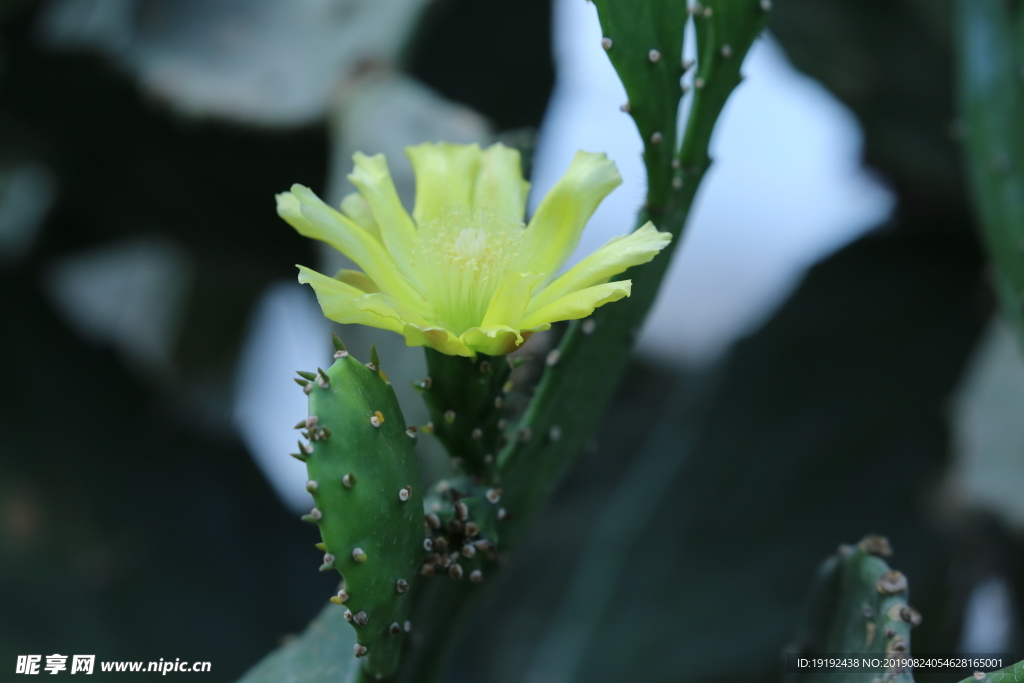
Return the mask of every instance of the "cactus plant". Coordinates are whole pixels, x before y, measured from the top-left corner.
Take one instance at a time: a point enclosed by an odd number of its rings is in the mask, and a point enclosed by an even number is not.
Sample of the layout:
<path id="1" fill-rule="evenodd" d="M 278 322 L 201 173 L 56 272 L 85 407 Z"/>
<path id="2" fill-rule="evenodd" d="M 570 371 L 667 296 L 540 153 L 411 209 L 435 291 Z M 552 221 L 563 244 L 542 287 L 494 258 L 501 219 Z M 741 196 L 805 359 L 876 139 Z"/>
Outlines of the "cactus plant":
<path id="1" fill-rule="evenodd" d="M 991 0 L 961 0 L 958 4 L 959 84 L 964 140 L 970 178 L 983 236 L 994 265 L 993 284 L 1004 314 L 1017 334 L 1019 341 L 1024 344 L 1024 181 L 1024 131 L 1020 124 L 1024 117 L 1024 9 L 1017 4 Z"/>
<path id="2" fill-rule="evenodd" d="M 406 595 L 420 565 L 423 524 L 423 497 L 416 455 L 395 395 L 374 351 L 368 364 L 361 363 L 348 353 L 341 341 L 335 336 L 336 362 L 328 369 L 302 375 L 309 398 L 309 416 L 297 425 L 309 443 L 300 442 L 298 457 L 305 460 L 309 476 L 307 487 L 316 505 L 303 519 L 319 526 L 323 541 L 317 548 L 324 552 L 321 571 L 338 570 L 344 578 L 342 589 L 331 599 L 357 631 L 356 657 L 366 657 L 365 671 L 376 678 L 393 674 L 409 623 L 410 597 Z"/>
<path id="3" fill-rule="evenodd" d="M 524 186 L 516 156 L 506 149 L 424 145 L 409 151 L 415 169 L 424 179 L 411 220 L 398 203 L 383 159 L 357 156 L 353 180 L 365 200 L 346 199 L 339 214 L 298 184 L 278 198 L 278 213 L 302 234 L 328 242 L 351 256 L 366 273 L 342 272 L 334 280 L 302 267 L 299 281 L 312 284 L 326 316 L 341 322 L 366 324 L 404 334 L 407 344 L 426 346 L 429 378 L 419 385 L 432 417 L 432 429 L 464 475 L 440 485 L 426 502 L 427 541 L 415 542 L 420 574 L 412 588 L 413 622 L 423 627 L 422 637 L 397 660 L 359 671 L 373 675 L 398 668 L 395 680 L 428 681 L 438 674 L 453 627 L 468 602 L 470 587 L 497 566 L 492 560 L 513 547 L 596 428 L 627 361 L 633 341 L 668 266 L 668 257 L 653 258 L 660 250 L 671 251 L 681 233 L 699 184 L 710 163 L 708 148 L 712 129 L 728 96 L 739 82 L 740 64 L 765 22 L 768 2 L 717 0 L 694 6 L 660 0 L 640 5 L 614 0 L 597 0 L 605 47 L 631 98 L 627 108 L 643 136 L 649 190 L 636 232 L 613 241 L 558 278 L 550 277 L 569 253 L 597 202 L 618 183 L 617 173 L 603 155 L 580 154 L 521 234 L 497 225 L 495 234 L 462 224 L 459 217 L 507 217 L 520 229 Z M 501 357 L 556 320 L 573 320 L 558 347 L 548 355 L 543 374 L 524 413 L 511 428 L 500 423 L 501 393 L 510 369 Z M 684 29 L 690 15 L 697 24 L 698 86 L 681 145 L 675 135 L 680 104 Z M 319 627 L 288 647 L 297 652 L 319 652 L 339 619 L 326 612 Z M 262 681 L 280 673 L 274 666 L 294 659 L 282 653 L 254 671 L 248 681 Z M 453 299 L 432 285 L 447 277 L 445 292 L 467 292 L 486 284 L 488 296 L 475 303 L 463 296 Z M 435 253 L 442 218 L 455 224 L 453 248 Z M 490 273 L 498 262 L 506 268 L 529 268 L 534 272 Z M 435 241 L 420 249 L 418 228 Z M 608 282 L 628 267 L 631 281 Z M 359 201 L 370 211 L 350 210 Z M 627 301 L 601 307 L 628 295 Z"/>
<path id="4" fill-rule="evenodd" d="M 842 545 L 836 554 L 827 559 L 820 568 L 812 594 L 807 617 L 798 641 L 798 655 L 811 657 L 818 655 L 897 655 L 910 653 L 910 629 L 921 622 L 921 616 L 907 603 L 909 591 L 908 580 L 901 572 L 891 569 L 885 560 L 892 554 L 889 541 L 883 537 L 868 535 L 856 545 Z M 913 679 L 909 670 L 900 668 L 867 672 L 863 670 L 800 669 L 796 678 L 803 682 L 848 680 L 859 681 L 879 679 L 887 682 L 912 683 Z"/>

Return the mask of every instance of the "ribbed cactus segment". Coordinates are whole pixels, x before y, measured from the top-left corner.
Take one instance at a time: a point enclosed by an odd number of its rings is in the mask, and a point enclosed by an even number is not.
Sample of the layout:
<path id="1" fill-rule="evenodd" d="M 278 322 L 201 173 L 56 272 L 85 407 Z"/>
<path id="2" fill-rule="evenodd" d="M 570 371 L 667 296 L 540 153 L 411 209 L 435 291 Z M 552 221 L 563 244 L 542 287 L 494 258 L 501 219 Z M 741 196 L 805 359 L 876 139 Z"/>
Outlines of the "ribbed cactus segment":
<path id="1" fill-rule="evenodd" d="M 410 606 L 406 590 L 418 572 L 422 556 L 423 498 L 413 440 L 408 433 L 395 393 L 377 367 L 368 367 L 340 348 L 336 355 L 337 360 L 327 371 L 320 370 L 310 382 L 309 413 L 304 434 L 310 441 L 299 446 L 306 458 L 309 480 L 307 486 L 316 506 L 307 518 L 320 527 L 325 553 L 321 570 L 337 569 L 344 577 L 344 590 L 331 600 L 339 605 L 357 632 L 356 656 L 363 657 L 366 672 L 373 677 L 390 675 L 397 667 L 404 637 L 403 626 Z"/>
<path id="2" fill-rule="evenodd" d="M 958 30 L 960 107 L 966 126 L 964 139 L 971 182 L 986 245 L 994 263 L 994 285 L 1004 313 L 1024 345 L 1024 127 L 1021 123 L 1024 119 L 1024 6 L 999 0 L 960 0 Z"/>
<path id="3" fill-rule="evenodd" d="M 490 357 L 479 353 L 475 359 L 446 355 L 428 348 L 426 355 L 429 376 L 418 385 L 430 413 L 433 432 L 450 454 L 460 459 L 460 466 L 464 471 L 489 481 L 493 476 L 496 452 L 500 448 L 503 432 L 499 423 L 504 392 L 511 370 L 508 359 L 504 357 Z"/>
<path id="4" fill-rule="evenodd" d="M 910 629 L 921 621 L 920 615 L 908 605 L 909 586 L 906 577 L 898 571 L 891 569 L 884 558 L 891 555 L 890 543 L 883 537 L 867 536 L 855 546 L 845 545 L 823 563 L 813 590 L 807 616 L 798 643 L 801 656 L 854 654 L 880 656 L 910 654 Z M 901 669 L 881 670 L 875 672 L 804 669 L 797 677 L 801 683 L 816 683 L 819 679 L 833 683 L 870 681 L 877 678 L 885 683 L 913 683 L 911 671 Z"/>
<path id="5" fill-rule="evenodd" d="M 446 576 L 452 579 L 479 583 L 485 580 L 496 565 L 500 527 L 507 515 L 501 504 L 501 489 L 479 486 L 467 478 L 441 481 L 427 498 L 425 504 L 425 521 L 426 535 L 424 546 L 427 552 L 420 574 Z"/>
<path id="6" fill-rule="evenodd" d="M 1024 679 L 1024 661 L 1020 661 L 1010 666 L 993 672 L 982 672 L 980 676 L 976 675 L 964 679 L 959 683 L 1018 683 Z"/>
<path id="7" fill-rule="evenodd" d="M 659 204 L 670 192 L 668 169 L 676 149 L 676 134 L 679 103 L 682 93 L 681 81 L 684 71 L 682 60 L 684 30 L 688 14 L 686 3 L 673 0 L 651 0 L 643 2 L 625 2 L 621 0 L 595 0 L 603 31 L 602 44 L 625 87 L 628 99 L 622 108 L 633 118 L 644 141 L 649 184 L 649 199 Z"/>

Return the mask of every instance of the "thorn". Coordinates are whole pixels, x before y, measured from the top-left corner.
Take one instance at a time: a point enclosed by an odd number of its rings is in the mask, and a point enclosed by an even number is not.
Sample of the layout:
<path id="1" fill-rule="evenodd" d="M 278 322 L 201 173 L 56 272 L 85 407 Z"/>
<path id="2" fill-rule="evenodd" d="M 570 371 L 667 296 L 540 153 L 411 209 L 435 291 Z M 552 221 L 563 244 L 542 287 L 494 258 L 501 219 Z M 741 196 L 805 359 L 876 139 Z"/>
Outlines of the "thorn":
<path id="1" fill-rule="evenodd" d="M 416 438 L 418 430 L 416 426 L 408 426 L 405 432 L 408 437 L 412 438 Z"/>
<path id="2" fill-rule="evenodd" d="M 511 392 L 514 388 L 514 384 L 512 380 L 508 380 L 503 386 L 502 389 L 503 393 L 507 394 Z"/>
<path id="3" fill-rule="evenodd" d="M 496 504 L 500 501 L 501 495 L 501 489 L 492 488 L 488 490 L 485 494 L 486 499 L 492 504 Z"/>
<path id="4" fill-rule="evenodd" d="M 334 347 L 336 351 L 345 351 L 346 348 L 341 339 L 336 332 L 332 332 L 332 342 Z"/>
<path id="5" fill-rule="evenodd" d="M 407 620 L 403 623 L 403 628 L 406 633 L 407 633 L 411 632 L 412 628 L 412 626 L 411 621 Z"/>
<path id="6" fill-rule="evenodd" d="M 435 574 L 435 570 L 434 565 L 430 564 L 422 564 L 419 574 L 422 576 L 431 576 Z"/>
<path id="7" fill-rule="evenodd" d="M 554 349 L 548 353 L 546 359 L 546 364 L 549 366 L 553 366 L 559 362 L 560 358 L 560 352 L 558 349 Z M 660 136 L 660 134 L 656 134 Z"/>
<path id="8" fill-rule="evenodd" d="M 321 543 L 316 543 L 314 547 L 322 552 L 326 552 L 326 548 L 324 542 L 319 542 Z"/>
<path id="9" fill-rule="evenodd" d="M 370 422 L 373 427 L 379 428 L 384 421 L 384 417 L 381 411 L 375 411 L 374 415 L 370 418 Z"/>
<path id="10" fill-rule="evenodd" d="M 463 568 L 458 563 L 454 563 L 450 565 L 448 572 L 451 578 L 457 580 L 461 580 L 463 573 Z"/>
<path id="11" fill-rule="evenodd" d="M 300 453 L 289 453 L 290 456 L 304 463 L 308 461 L 307 455 Z"/>
<path id="12" fill-rule="evenodd" d="M 402 502 L 408 501 L 412 494 L 412 486 L 406 486 L 399 491 L 399 500 Z"/>
<path id="13" fill-rule="evenodd" d="M 353 615 L 353 622 L 360 626 L 365 626 L 368 622 L 368 617 L 365 611 L 359 611 Z"/>
<path id="14" fill-rule="evenodd" d="M 471 438 L 475 440 L 479 440 L 483 438 L 483 433 L 482 429 L 478 428 L 474 428 L 471 433 Z"/>
<path id="15" fill-rule="evenodd" d="M 355 562 L 361 563 L 367 561 L 367 555 L 365 551 L 358 547 L 357 547 L 352 550 L 352 557 Z"/>
<path id="16" fill-rule="evenodd" d="M 315 481 L 311 480 L 306 483 L 305 487 L 307 491 L 311 494 L 316 493 L 319 484 Z"/>
<path id="17" fill-rule="evenodd" d="M 313 452 L 313 448 L 311 444 L 304 444 L 300 441 L 297 441 L 300 452 L 310 456 Z"/>
<path id="18" fill-rule="evenodd" d="M 428 376 L 423 378 L 419 384 L 419 387 L 424 390 L 429 390 L 432 386 L 432 378 Z"/>
<path id="19" fill-rule="evenodd" d="M 562 428 L 558 425 L 553 425 L 550 429 L 548 434 L 550 441 L 555 442 L 559 441 L 561 437 L 562 433 Z"/>
<path id="20" fill-rule="evenodd" d="M 603 37 L 600 42 L 603 49 L 607 51 L 611 49 L 613 45 L 612 39 L 608 37 Z"/>
<path id="21" fill-rule="evenodd" d="M 402 633 L 402 628 L 397 622 L 393 622 L 389 627 L 389 633 L 393 635 L 398 635 Z"/>
<path id="22" fill-rule="evenodd" d="M 444 416 L 445 421 L 449 424 L 453 423 L 456 417 L 456 413 L 450 409 L 445 411 Z"/>
<path id="23" fill-rule="evenodd" d="M 320 431 L 320 440 L 327 440 L 333 435 L 330 429 L 326 427 L 322 427 Z"/>
<path id="24" fill-rule="evenodd" d="M 335 556 L 329 553 L 325 553 L 323 560 L 323 564 L 319 567 L 321 572 L 330 570 L 334 568 Z"/>
<path id="25" fill-rule="evenodd" d="M 899 571 L 894 570 L 884 573 L 876 584 L 877 591 L 884 595 L 892 595 L 904 592 L 908 589 L 908 583 L 906 577 Z"/>
<path id="26" fill-rule="evenodd" d="M 705 18 L 709 18 L 713 15 L 713 11 L 711 7 L 705 7 L 701 15 Z"/>
<path id="27" fill-rule="evenodd" d="M 464 520 L 468 519 L 469 513 L 468 506 L 464 502 L 460 501 L 455 504 L 455 508 L 456 518 L 459 520 Z"/>
<path id="28" fill-rule="evenodd" d="M 299 376 L 311 382 L 316 380 L 316 374 L 311 372 L 301 371 L 296 371 Z"/>
<path id="29" fill-rule="evenodd" d="M 407 581 L 403 579 L 398 579 L 396 583 L 396 589 L 399 594 L 403 594 L 409 590 L 409 585 Z"/>
<path id="30" fill-rule="evenodd" d="M 320 387 L 325 389 L 329 387 L 329 377 L 325 371 L 318 367 L 318 374 L 316 379 L 317 383 Z"/>
<path id="31" fill-rule="evenodd" d="M 624 113 L 630 113 L 631 109 L 630 103 L 629 102 L 625 102 L 619 106 L 620 111 Z"/>
<path id="32" fill-rule="evenodd" d="M 379 355 L 375 345 L 371 345 L 370 354 L 370 362 L 373 366 L 368 365 L 371 369 L 375 369 L 380 367 Z"/>
<path id="33" fill-rule="evenodd" d="M 356 482 L 356 478 L 354 473 L 349 473 L 343 476 L 342 481 L 343 485 L 347 488 L 352 488 Z"/>
<path id="34" fill-rule="evenodd" d="M 432 529 L 436 529 L 440 528 L 441 524 L 439 516 L 435 513 L 429 513 L 425 515 L 425 521 Z"/>
<path id="35" fill-rule="evenodd" d="M 348 609 L 347 608 L 343 614 L 344 619 L 348 622 L 351 623 L 353 618 L 353 616 L 350 610 Z"/>
<path id="36" fill-rule="evenodd" d="M 485 360 L 480 363 L 479 369 L 482 374 L 489 374 L 492 370 L 492 366 L 490 362 Z"/>
<path id="37" fill-rule="evenodd" d="M 504 401 L 501 396 L 497 396 L 496 398 L 495 396 L 494 404 L 495 408 L 500 409 L 504 406 Z"/>
<path id="38" fill-rule="evenodd" d="M 330 597 L 330 601 L 335 604 L 340 605 L 344 603 L 349 597 L 348 593 L 343 589 L 338 592 L 338 595 Z"/>
<path id="39" fill-rule="evenodd" d="M 507 420 L 503 419 L 499 419 L 497 423 L 497 428 L 502 431 L 504 431 L 507 427 Z"/>
<path id="40" fill-rule="evenodd" d="M 733 53 L 731 46 L 728 44 L 723 44 L 720 52 L 723 58 L 730 58 Z"/>
<path id="41" fill-rule="evenodd" d="M 528 428 L 522 428 L 518 430 L 517 435 L 520 441 L 527 442 L 531 440 L 532 436 L 532 431 Z"/>
<path id="42" fill-rule="evenodd" d="M 322 518 L 322 513 L 318 508 L 314 507 L 311 512 L 301 517 L 302 521 L 314 523 L 318 523 Z"/>
<path id="43" fill-rule="evenodd" d="M 423 549 L 429 552 L 433 550 L 434 546 L 433 540 L 429 538 L 425 538 L 423 542 Z"/>
<path id="44" fill-rule="evenodd" d="M 485 464 L 489 466 L 489 465 L 493 464 L 494 460 L 494 456 L 491 454 L 485 454 L 483 459 Z"/>
<path id="45" fill-rule="evenodd" d="M 465 533 L 467 537 L 471 538 L 476 536 L 480 533 L 480 528 L 478 524 L 474 522 L 467 522 L 465 526 Z"/>
<path id="46" fill-rule="evenodd" d="M 689 69 L 693 67 L 695 63 L 696 63 L 694 59 L 684 59 L 681 63 L 682 68 L 684 72 L 688 71 Z"/>
<path id="47" fill-rule="evenodd" d="M 379 374 L 380 375 L 384 382 L 390 386 L 390 381 L 386 373 L 381 369 L 378 370 Z"/>
<path id="48" fill-rule="evenodd" d="M 477 583 L 481 583 L 483 580 L 483 575 L 481 570 L 478 569 L 471 572 L 469 576 L 470 581 Z"/>
<path id="49" fill-rule="evenodd" d="M 306 424 L 306 420 L 303 420 L 299 422 L 292 428 L 297 430 L 302 429 L 306 429 L 307 425 Z"/>
<path id="50" fill-rule="evenodd" d="M 366 655 L 368 651 L 366 646 L 357 643 L 354 647 L 355 657 L 360 658 Z"/>
<path id="51" fill-rule="evenodd" d="M 893 553 L 889 540 L 883 536 L 875 535 L 867 535 L 858 543 L 858 547 L 862 552 L 879 557 L 884 558 L 890 557 Z"/>
<path id="52" fill-rule="evenodd" d="M 509 515 L 505 508 L 500 508 L 497 513 L 497 519 L 500 521 L 507 519 Z"/>
<path id="53" fill-rule="evenodd" d="M 318 416 L 314 415 L 311 415 L 306 418 L 305 423 L 306 429 L 313 429 L 317 427 L 319 420 Z"/>
<path id="54" fill-rule="evenodd" d="M 975 671 L 972 675 L 975 680 L 982 681 L 986 678 L 986 674 L 984 672 L 980 671 Z"/>
<path id="55" fill-rule="evenodd" d="M 596 322 L 592 319 L 588 318 L 588 319 L 582 322 L 581 329 L 584 335 L 588 335 L 592 334 L 596 327 Z"/>
<path id="56" fill-rule="evenodd" d="M 464 557 L 469 558 L 475 557 L 476 553 L 476 548 L 471 544 L 465 544 L 461 549 L 461 553 Z"/>
<path id="57" fill-rule="evenodd" d="M 425 424 L 420 427 L 421 431 L 427 434 L 434 434 L 434 425 L 432 421 L 429 421 Z"/>
<path id="58" fill-rule="evenodd" d="M 761 0 L 760 5 L 761 9 L 766 12 L 771 11 L 772 7 L 772 3 L 771 0 Z"/>
<path id="59" fill-rule="evenodd" d="M 648 58 L 651 63 L 657 63 L 661 58 L 661 53 L 656 49 L 651 49 L 648 53 Z"/>
<path id="60" fill-rule="evenodd" d="M 302 390 L 304 394 L 309 395 L 311 392 L 313 385 L 311 384 L 305 384 L 307 385 L 303 386 Z"/>
<path id="61" fill-rule="evenodd" d="M 306 380 L 298 378 L 293 378 L 293 381 L 299 385 L 299 386 L 304 388 L 309 384 Z M 296 427 L 297 429 L 301 427 Z"/>
<path id="62" fill-rule="evenodd" d="M 694 79 L 694 88 L 699 90 L 705 88 L 706 82 L 702 77 L 698 77 Z"/>
<path id="63" fill-rule="evenodd" d="M 677 190 L 683 188 L 683 181 L 681 177 L 674 177 L 672 180 L 672 187 Z"/>
<path id="64" fill-rule="evenodd" d="M 663 136 L 660 132 L 656 131 L 651 135 L 650 140 L 652 144 L 661 144 L 663 141 Z"/>

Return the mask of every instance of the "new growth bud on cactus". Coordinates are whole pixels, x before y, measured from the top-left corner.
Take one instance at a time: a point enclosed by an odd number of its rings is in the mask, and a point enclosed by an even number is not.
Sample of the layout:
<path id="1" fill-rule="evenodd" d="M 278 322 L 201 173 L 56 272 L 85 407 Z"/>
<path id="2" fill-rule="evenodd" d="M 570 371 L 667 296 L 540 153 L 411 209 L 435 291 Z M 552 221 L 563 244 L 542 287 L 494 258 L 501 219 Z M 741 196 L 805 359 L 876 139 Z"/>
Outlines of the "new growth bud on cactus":
<path id="1" fill-rule="evenodd" d="M 319 525 L 325 553 L 321 570 L 337 569 L 344 577 L 344 589 L 330 600 L 348 610 L 358 641 L 356 651 L 369 675 L 387 677 L 397 668 L 405 631 L 391 632 L 390 625 L 406 621 L 410 606 L 409 583 L 419 570 L 422 558 L 423 500 L 416 455 L 393 389 L 382 377 L 378 366 L 368 367 L 350 355 L 338 353 L 336 362 L 328 370 L 319 370 L 309 384 L 309 416 L 305 422 L 308 444 L 299 449 L 305 454 L 309 480 L 306 487 L 317 506 L 304 519 Z M 345 348 L 336 341 L 340 352 Z"/>
<path id="2" fill-rule="evenodd" d="M 339 213 L 301 184 L 277 196 L 278 214 L 303 235 L 325 241 L 355 261 L 363 271 L 340 271 L 333 279 L 300 265 L 299 281 L 312 285 L 326 317 L 339 322 L 364 324 L 401 333 L 409 346 L 427 346 L 446 354 L 473 357 L 478 353 L 501 355 L 515 350 L 533 333 L 550 328 L 552 322 L 584 318 L 598 307 L 630 295 L 631 280 L 608 282 L 631 266 L 649 262 L 672 238 L 649 224 L 626 236 L 618 236 L 560 276 L 555 275 L 575 249 L 584 226 L 603 198 L 622 181 L 614 164 L 603 154 L 578 152 L 563 179 L 546 195 L 528 225 L 523 223 L 529 184 L 522 177 L 519 152 L 498 143 L 482 151 L 478 146 L 437 143 L 407 148 L 417 180 L 416 203 L 411 218 L 400 202 L 383 155 L 354 155 L 355 169 L 349 178 L 360 192 L 344 199 Z"/>
<path id="3" fill-rule="evenodd" d="M 441 480 L 424 502 L 426 513 L 424 519 L 425 538 L 423 546 L 426 552 L 419 574 L 431 576 L 447 576 L 454 580 L 466 579 L 475 583 L 483 582 L 496 566 L 501 516 L 500 489 L 483 487 L 465 477 L 453 480 Z"/>

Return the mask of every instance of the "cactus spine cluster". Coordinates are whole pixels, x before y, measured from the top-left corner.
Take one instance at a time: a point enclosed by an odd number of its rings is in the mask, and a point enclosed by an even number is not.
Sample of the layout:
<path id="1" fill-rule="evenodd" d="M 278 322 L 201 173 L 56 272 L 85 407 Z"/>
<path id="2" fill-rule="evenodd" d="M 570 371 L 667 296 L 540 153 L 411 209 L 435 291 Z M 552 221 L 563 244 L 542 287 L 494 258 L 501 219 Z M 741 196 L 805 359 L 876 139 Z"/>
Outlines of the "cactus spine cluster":
<path id="1" fill-rule="evenodd" d="M 300 442 L 298 457 L 306 462 L 309 478 L 307 487 L 316 505 L 303 519 L 319 526 L 323 542 L 317 546 L 324 553 L 321 571 L 336 570 L 343 576 L 343 587 L 333 599 L 357 632 L 356 657 L 365 657 L 365 672 L 378 679 L 391 675 L 397 666 L 405 634 L 409 629 L 410 598 L 406 593 L 422 562 L 423 496 L 415 450 L 396 397 L 373 350 L 370 362 L 365 364 L 353 358 L 335 336 L 335 362 L 329 369 L 311 373 L 300 373 L 309 397 L 309 416 L 297 426 L 309 442 Z"/>

